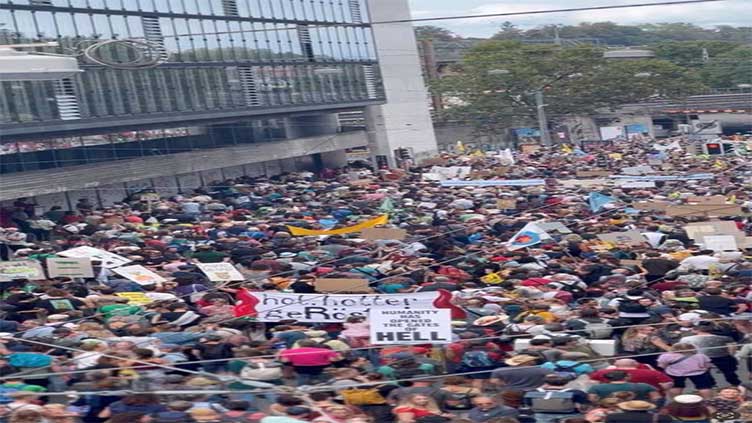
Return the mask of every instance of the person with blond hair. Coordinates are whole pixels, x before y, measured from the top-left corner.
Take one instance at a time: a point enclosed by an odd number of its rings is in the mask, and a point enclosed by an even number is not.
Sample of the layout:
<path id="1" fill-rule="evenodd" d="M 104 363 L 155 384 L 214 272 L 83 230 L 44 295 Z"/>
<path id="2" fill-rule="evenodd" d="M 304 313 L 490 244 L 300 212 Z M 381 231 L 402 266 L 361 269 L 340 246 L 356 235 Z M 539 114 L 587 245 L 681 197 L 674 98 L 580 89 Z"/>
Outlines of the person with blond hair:
<path id="1" fill-rule="evenodd" d="M 673 387 L 669 389 L 669 393 L 672 397 L 680 395 L 686 386 L 686 379 L 691 380 L 698 392 L 704 398 L 709 400 L 712 396 L 712 389 L 716 383 L 710 372 L 712 365 L 710 358 L 703 354 L 699 353 L 693 345 L 685 343 L 679 343 L 672 347 L 671 351 L 660 355 L 657 360 L 657 364 L 673 379 L 674 383 Z"/>
<path id="2" fill-rule="evenodd" d="M 428 396 L 419 394 L 414 394 L 408 396 L 404 399 L 393 409 L 393 413 L 396 417 L 398 423 L 413 423 L 419 421 L 419 419 L 431 416 L 435 416 L 447 418 L 454 417 L 450 414 L 446 414 L 442 412 L 434 399 Z"/>

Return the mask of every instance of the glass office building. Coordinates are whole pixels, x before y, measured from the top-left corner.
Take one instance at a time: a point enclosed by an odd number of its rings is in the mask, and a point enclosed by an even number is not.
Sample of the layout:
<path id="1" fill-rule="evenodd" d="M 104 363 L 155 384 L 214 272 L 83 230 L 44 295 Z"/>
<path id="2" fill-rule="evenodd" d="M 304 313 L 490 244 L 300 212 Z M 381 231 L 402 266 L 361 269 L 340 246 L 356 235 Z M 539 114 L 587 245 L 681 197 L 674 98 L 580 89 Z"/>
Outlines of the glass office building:
<path id="1" fill-rule="evenodd" d="M 0 81 L 0 173 L 9 173 L 81 165 L 148 155 L 155 150 L 165 154 L 284 138 L 284 113 L 320 112 L 331 113 L 385 102 L 365 0 L 0 0 L 0 46 L 55 41 L 59 47 L 39 47 L 38 52 L 80 54 L 89 46 L 108 39 L 146 40 L 164 63 L 149 69 L 121 69 L 98 65 L 81 57 L 83 72 L 74 77 L 55 81 Z M 96 52 L 114 63 L 137 60 L 143 51 L 114 43 Z"/>

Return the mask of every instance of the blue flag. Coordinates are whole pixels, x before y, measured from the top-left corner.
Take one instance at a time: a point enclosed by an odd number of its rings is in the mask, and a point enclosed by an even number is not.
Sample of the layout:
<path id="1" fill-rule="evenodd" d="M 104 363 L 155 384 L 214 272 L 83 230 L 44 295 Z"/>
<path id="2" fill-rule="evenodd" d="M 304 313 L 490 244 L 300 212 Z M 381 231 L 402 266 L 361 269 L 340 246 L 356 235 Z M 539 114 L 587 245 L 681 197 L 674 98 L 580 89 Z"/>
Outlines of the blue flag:
<path id="1" fill-rule="evenodd" d="M 601 210 L 606 205 L 613 202 L 618 201 L 614 198 L 597 192 L 591 192 L 588 199 L 589 205 L 592 212 L 597 212 Z"/>

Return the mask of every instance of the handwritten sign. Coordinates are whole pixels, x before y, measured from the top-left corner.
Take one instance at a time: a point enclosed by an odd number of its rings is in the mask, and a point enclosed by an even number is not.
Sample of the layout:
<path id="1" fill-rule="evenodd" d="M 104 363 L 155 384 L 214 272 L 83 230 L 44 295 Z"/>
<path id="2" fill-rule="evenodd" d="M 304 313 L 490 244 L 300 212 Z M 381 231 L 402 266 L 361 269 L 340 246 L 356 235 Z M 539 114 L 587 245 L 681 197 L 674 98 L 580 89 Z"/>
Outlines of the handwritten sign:
<path id="1" fill-rule="evenodd" d="M 646 243 L 646 240 L 639 231 L 625 231 L 623 232 L 614 232 L 602 234 L 598 234 L 597 237 L 602 241 L 614 244 L 621 245 L 640 245 Z"/>
<path id="2" fill-rule="evenodd" d="M 94 261 L 100 261 L 103 267 L 110 269 L 124 265 L 132 261 L 131 260 L 119 255 L 100 249 L 88 246 L 81 246 L 58 253 L 58 255 L 65 257 L 80 258 L 88 258 Z"/>
<path id="3" fill-rule="evenodd" d="M 361 233 L 361 238 L 368 240 L 404 240 L 407 236 L 407 231 L 403 229 L 395 228 L 365 228 Z"/>
<path id="4" fill-rule="evenodd" d="M 40 280 L 46 279 L 43 270 L 37 261 L 30 260 L 21 260 L 17 261 L 0 261 L 0 281 L 9 281 L 17 279 Z"/>
<path id="5" fill-rule="evenodd" d="M 163 277 L 140 265 L 133 265 L 129 266 L 121 267 L 113 269 L 113 272 L 141 285 L 153 285 L 160 284 L 167 281 Z"/>
<path id="6" fill-rule="evenodd" d="M 406 309 L 402 310 L 384 309 L 372 309 L 369 314 L 369 322 L 371 343 L 376 345 L 383 344 L 446 344 L 452 342 L 451 313 L 449 309 Z"/>
<path id="7" fill-rule="evenodd" d="M 126 298 L 128 300 L 128 304 L 138 305 L 142 305 L 149 304 L 153 301 L 142 292 L 120 292 L 115 294 L 117 296 L 122 298 Z"/>
<path id="8" fill-rule="evenodd" d="M 197 263 L 196 266 L 208 277 L 210 281 L 216 282 L 229 281 L 241 281 L 245 280 L 244 276 L 230 263 Z"/>
<path id="9" fill-rule="evenodd" d="M 46 259 L 47 268 L 48 274 L 50 278 L 60 277 L 79 278 L 90 278 L 94 277 L 91 259 L 87 258 L 69 258 L 51 257 Z"/>
<path id="10" fill-rule="evenodd" d="M 673 205 L 666 208 L 666 214 L 671 217 L 698 217 L 721 216 L 738 216 L 743 214 L 741 206 L 737 205 L 700 204 L 694 205 Z"/>

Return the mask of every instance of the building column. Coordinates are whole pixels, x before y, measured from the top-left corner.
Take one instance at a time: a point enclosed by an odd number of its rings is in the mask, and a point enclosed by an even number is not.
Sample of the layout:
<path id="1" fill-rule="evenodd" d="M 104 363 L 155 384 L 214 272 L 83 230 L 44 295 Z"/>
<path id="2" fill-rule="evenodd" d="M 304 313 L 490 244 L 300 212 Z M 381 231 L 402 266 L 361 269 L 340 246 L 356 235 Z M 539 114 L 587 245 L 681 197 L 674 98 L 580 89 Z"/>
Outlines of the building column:
<path id="1" fill-rule="evenodd" d="M 379 59 L 380 72 L 387 101 L 384 105 L 366 107 L 366 119 L 369 136 L 369 146 L 373 155 L 384 155 L 388 157 L 390 166 L 395 166 L 394 149 L 405 148 L 411 150 L 417 161 L 437 154 L 438 149 L 429 109 L 429 95 L 423 78 L 417 46 L 412 23 L 406 23 L 380 24 L 373 26 L 374 42 Z M 374 22 L 411 19 L 408 0 L 367 0 L 370 14 L 370 20 Z M 397 50 L 401 54 L 393 54 Z"/>

